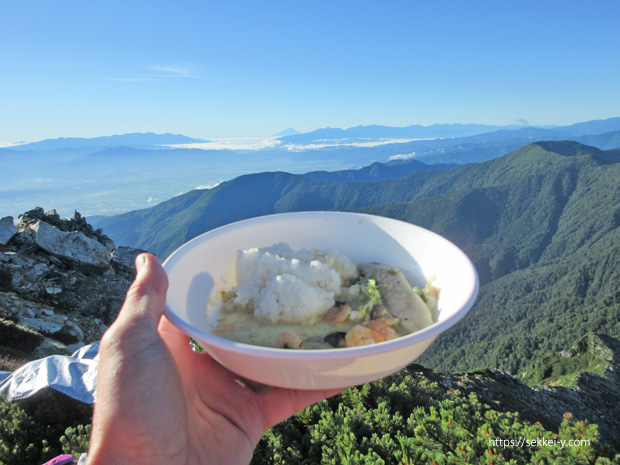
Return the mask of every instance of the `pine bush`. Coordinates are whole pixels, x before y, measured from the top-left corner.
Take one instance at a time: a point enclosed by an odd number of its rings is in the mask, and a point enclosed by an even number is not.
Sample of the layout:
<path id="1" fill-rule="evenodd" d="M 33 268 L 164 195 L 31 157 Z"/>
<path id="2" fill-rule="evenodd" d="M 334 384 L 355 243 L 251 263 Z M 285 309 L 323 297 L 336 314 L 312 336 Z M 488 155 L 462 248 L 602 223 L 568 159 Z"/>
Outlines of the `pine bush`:
<path id="1" fill-rule="evenodd" d="M 438 465 L 471 464 L 620 464 L 620 455 L 615 456 L 598 442 L 598 426 L 574 419 L 570 414 L 566 414 L 558 432 L 546 430 L 540 423 L 532 424 L 521 420 L 518 414 L 499 412 L 480 402 L 475 394 L 465 395 L 457 390 L 447 390 L 419 375 L 413 376 L 405 371 L 376 382 L 348 389 L 338 396 L 310 407 L 268 431 L 256 449 L 252 465 L 309 465 L 313 464 L 356 465 L 376 464 L 393 465 L 433 464 Z M 571 447 L 566 445 L 568 440 L 583 440 L 582 445 Z"/>
<path id="2" fill-rule="evenodd" d="M 79 425 L 76 427 L 68 427 L 63 436 L 59 439 L 62 446 L 62 450 L 64 454 L 71 454 L 77 457 L 84 453 L 88 453 L 88 449 L 91 431 L 91 424 L 87 425 Z"/>

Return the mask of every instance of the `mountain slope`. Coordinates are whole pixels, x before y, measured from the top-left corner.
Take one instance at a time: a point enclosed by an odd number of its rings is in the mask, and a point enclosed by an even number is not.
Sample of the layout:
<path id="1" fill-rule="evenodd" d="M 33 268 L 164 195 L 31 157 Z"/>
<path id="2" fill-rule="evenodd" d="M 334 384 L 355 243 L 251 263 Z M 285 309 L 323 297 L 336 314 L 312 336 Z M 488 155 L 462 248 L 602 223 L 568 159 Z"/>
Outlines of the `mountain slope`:
<path id="1" fill-rule="evenodd" d="M 315 171 L 303 174 L 304 177 L 319 181 L 338 182 L 363 181 L 375 181 L 400 178 L 415 172 L 426 171 L 433 171 L 447 169 L 455 165 L 428 165 L 416 160 L 408 160 L 398 163 L 385 164 L 376 162 L 357 170 L 323 171 Z"/>
<path id="2" fill-rule="evenodd" d="M 311 210 L 351 210 L 363 205 L 378 205 L 393 201 L 403 201 L 411 199 L 420 185 L 424 184 L 425 178 L 418 179 L 414 177 L 395 180 L 388 185 L 373 182 L 335 183 L 316 181 L 297 175 L 279 172 L 269 172 L 242 176 L 221 184 L 213 189 L 194 191 L 176 197 L 149 209 L 136 211 L 108 218 L 97 218 L 95 225 L 103 229 L 120 244 L 142 244 L 143 248 L 164 257 L 186 241 L 201 233 L 219 226 L 251 217 L 283 212 Z"/>
<path id="3" fill-rule="evenodd" d="M 611 189 L 617 167 L 603 157 L 611 158 L 615 151 L 604 151 L 570 142 L 561 142 L 532 144 L 501 158 L 484 163 L 461 166 L 445 171 L 434 172 L 432 176 L 418 176 L 414 173 L 405 178 L 373 182 L 353 182 L 337 183 L 311 180 L 304 177 L 285 173 L 264 173 L 242 176 L 206 191 L 193 191 L 170 200 L 150 209 L 137 211 L 101 220 L 96 224 L 118 241 L 150 250 L 163 255 L 170 252 L 170 247 L 156 247 L 150 238 L 162 233 L 187 240 L 202 232 L 232 220 L 276 212 L 325 209 L 355 210 L 361 209 L 414 222 L 441 232 L 465 249 L 479 264 L 479 270 L 484 283 L 537 262 L 554 236 L 554 247 L 561 251 L 576 234 L 589 234 L 583 231 L 573 231 L 575 224 L 587 224 L 593 218 L 605 217 L 616 208 L 613 203 L 615 189 Z M 576 188 L 582 173 L 597 173 L 580 179 L 589 183 L 604 184 L 601 189 L 591 186 L 579 191 L 575 198 L 588 204 L 588 208 L 574 224 L 559 223 L 565 205 Z M 593 195 L 607 195 L 595 203 Z M 171 226 L 162 228 L 161 223 L 165 218 Z M 571 156 L 560 155 L 552 150 L 559 150 Z"/>
<path id="4" fill-rule="evenodd" d="M 617 130 L 599 134 L 588 135 L 576 137 L 575 140 L 586 145 L 594 146 L 604 150 L 612 149 L 620 147 L 620 131 Z"/>
<path id="5" fill-rule="evenodd" d="M 208 191 L 194 191 L 153 208 L 111 218 L 97 223 L 116 241 L 156 252 L 164 257 L 183 242 L 211 228 L 248 217 L 278 212 L 329 209 L 359 211 L 393 217 L 424 226 L 445 236 L 463 249 L 473 260 L 479 272 L 482 286 L 477 304 L 462 322 L 440 337 L 421 360 L 430 366 L 463 370 L 481 366 L 500 368 L 516 373 L 525 368 L 533 358 L 558 350 L 588 331 L 602 331 L 613 336 L 620 336 L 620 294 L 617 290 L 620 277 L 620 160 L 617 151 L 604 151 L 573 142 L 555 141 L 535 143 L 491 161 L 432 172 L 432 176 L 415 172 L 403 178 L 372 182 L 333 182 L 317 181 L 284 173 L 264 173 L 241 177 Z"/>
<path id="6" fill-rule="evenodd" d="M 476 305 L 462 323 L 441 337 L 422 358 L 422 363 L 452 369 L 470 369 L 478 366 L 499 367 L 515 373 L 526 367 L 533 358 L 558 350 L 588 329 L 620 335 L 620 292 L 616 289 L 620 280 L 620 194 L 617 188 L 620 178 L 620 164 L 602 160 L 600 151 L 572 143 L 554 144 L 539 143 L 487 164 L 482 177 L 493 186 L 467 186 L 466 176 L 462 176 L 461 196 L 450 194 L 428 199 L 434 205 L 425 205 L 420 199 L 406 203 L 369 207 L 361 210 L 411 221 L 439 232 L 459 245 L 471 256 L 479 271 L 483 285 Z M 564 149 L 563 155 L 547 151 Z M 451 183 L 458 189 L 459 180 L 455 179 Z M 464 168 L 462 175 L 475 167 Z"/>

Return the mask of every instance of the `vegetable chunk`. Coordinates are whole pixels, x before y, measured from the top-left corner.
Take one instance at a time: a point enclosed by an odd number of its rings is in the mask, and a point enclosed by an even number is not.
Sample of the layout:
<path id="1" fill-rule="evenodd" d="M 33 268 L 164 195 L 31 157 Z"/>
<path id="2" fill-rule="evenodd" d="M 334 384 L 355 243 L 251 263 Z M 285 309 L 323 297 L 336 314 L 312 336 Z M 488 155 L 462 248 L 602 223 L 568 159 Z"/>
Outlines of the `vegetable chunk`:
<path id="1" fill-rule="evenodd" d="M 370 279 L 375 279 L 385 285 L 382 295 L 382 299 L 385 305 L 389 310 L 391 314 L 400 319 L 400 323 L 403 328 L 409 332 L 414 332 L 424 328 L 433 324 L 431 312 L 424 301 L 413 289 L 402 272 L 393 266 L 375 263 L 364 263 L 358 265 L 358 269 L 362 275 Z"/>

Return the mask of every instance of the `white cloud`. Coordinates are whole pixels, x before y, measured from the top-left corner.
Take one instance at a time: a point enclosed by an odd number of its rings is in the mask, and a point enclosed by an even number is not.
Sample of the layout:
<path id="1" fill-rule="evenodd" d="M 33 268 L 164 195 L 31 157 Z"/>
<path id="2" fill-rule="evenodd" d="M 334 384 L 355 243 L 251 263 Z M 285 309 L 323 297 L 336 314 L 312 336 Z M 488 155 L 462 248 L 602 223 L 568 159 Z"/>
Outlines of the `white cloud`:
<path id="1" fill-rule="evenodd" d="M 120 82 L 144 82 L 153 81 L 153 79 L 145 78 L 110 78 L 109 81 Z"/>
<path id="2" fill-rule="evenodd" d="M 333 140 L 325 140 L 315 141 L 314 143 L 306 144 L 287 144 L 282 147 L 284 147 L 291 151 L 299 151 L 329 147 L 342 147 L 346 146 L 357 147 L 374 147 L 388 144 L 405 143 L 420 140 L 429 140 L 427 139 L 380 139 L 364 141 L 355 140 L 350 142 L 349 139 L 335 139 Z M 322 143 L 315 143 L 317 142 L 324 142 Z"/>
<path id="3" fill-rule="evenodd" d="M 282 142 L 276 138 L 254 137 L 241 137 L 239 138 L 216 138 L 204 143 L 181 144 L 171 145 L 168 147 L 193 149 L 212 150 L 257 150 L 269 148 L 277 148 Z"/>
<path id="4" fill-rule="evenodd" d="M 411 152 L 413 153 L 405 154 L 401 154 L 390 156 L 389 159 L 390 161 L 395 160 L 404 160 L 408 159 L 413 158 L 416 156 L 416 152 Z"/>
<path id="5" fill-rule="evenodd" d="M 194 73 L 189 67 L 171 66 L 152 66 L 151 69 L 159 74 L 160 77 L 169 78 L 195 78 L 197 77 Z"/>
<path id="6" fill-rule="evenodd" d="M 110 78 L 107 80 L 117 82 L 128 82 L 137 83 L 144 82 L 163 81 L 175 79 L 196 79 L 198 76 L 191 65 L 153 65 L 151 66 L 144 66 L 145 71 L 136 76 Z"/>
<path id="7" fill-rule="evenodd" d="M 200 185 L 195 188 L 197 190 L 207 190 L 216 187 L 221 184 L 221 181 L 206 185 Z"/>
<path id="8" fill-rule="evenodd" d="M 372 139 L 364 140 L 356 139 L 352 140 L 348 139 L 319 140 L 306 144 L 283 144 L 279 138 L 273 137 L 231 137 L 227 138 L 214 138 L 206 142 L 187 144 L 183 144 L 167 145 L 167 147 L 178 148 L 210 150 L 257 150 L 275 148 L 279 147 L 295 152 L 328 147 L 374 147 L 389 144 L 405 143 L 420 140 L 431 140 L 429 139 Z"/>
<path id="9" fill-rule="evenodd" d="M 5 148 L 14 146 L 21 145 L 25 144 L 27 142 L 0 142 L 0 148 Z"/>

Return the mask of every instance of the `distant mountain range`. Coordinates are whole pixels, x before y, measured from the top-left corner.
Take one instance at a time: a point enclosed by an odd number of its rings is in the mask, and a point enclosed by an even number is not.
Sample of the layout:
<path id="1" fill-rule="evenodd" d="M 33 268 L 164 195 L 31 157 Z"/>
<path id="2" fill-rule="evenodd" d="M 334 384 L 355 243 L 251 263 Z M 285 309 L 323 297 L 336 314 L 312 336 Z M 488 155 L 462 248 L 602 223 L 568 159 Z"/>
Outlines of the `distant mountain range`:
<path id="1" fill-rule="evenodd" d="M 288 136 L 299 134 L 301 133 L 293 128 L 289 127 L 284 130 L 274 135 L 277 137 Z"/>
<path id="2" fill-rule="evenodd" d="M 163 145 L 184 144 L 202 142 L 206 141 L 202 139 L 195 139 L 179 134 L 158 134 L 150 133 L 135 133 L 120 135 L 105 136 L 92 138 L 65 138 L 49 139 L 11 147 L 11 149 L 19 151 L 44 151 L 64 149 L 90 149 L 120 147 L 129 147 L 138 148 L 155 147 Z"/>
<path id="3" fill-rule="evenodd" d="M 462 248 L 473 260 L 479 272 L 482 285 L 478 303 L 463 322 L 439 338 L 421 361 L 428 366 L 459 370 L 486 367 L 502 368 L 515 373 L 522 371 L 535 358 L 558 350 L 589 331 L 600 331 L 620 337 L 620 290 L 620 188 L 620 150 L 601 150 L 570 141 L 550 141 L 529 144 L 507 155 L 486 162 L 431 170 L 418 165 L 413 169 L 403 162 L 387 167 L 379 165 L 347 173 L 296 175 L 280 172 L 268 172 L 238 177 L 209 190 L 188 192 L 151 208 L 93 221 L 118 243 L 147 249 L 163 258 L 184 242 L 206 231 L 227 223 L 255 216 L 288 211 L 317 210 L 359 211 L 393 217 L 420 225 L 442 234 Z M 390 173 L 381 180 L 371 181 L 373 173 Z"/>
<path id="4" fill-rule="evenodd" d="M 434 124 L 429 126 L 415 125 L 396 127 L 377 125 L 361 125 L 345 129 L 328 127 L 302 134 L 290 127 L 276 134 L 284 145 L 292 143 L 308 143 L 327 140 L 368 140 L 391 139 L 423 139 L 466 138 L 483 134 L 488 135 L 487 140 L 505 140 L 508 134 L 531 137 L 555 136 L 551 138 L 571 136 L 571 137 L 602 134 L 607 132 L 620 131 L 620 117 L 603 120 L 596 120 L 565 126 L 534 127 L 519 125 L 501 126 L 477 124 Z M 62 137 L 12 146 L 11 150 L 26 151 L 45 151 L 63 149 L 88 149 L 121 147 L 152 148 L 160 146 L 209 142 L 205 139 L 197 139 L 179 134 L 157 134 L 148 132 L 87 138 Z M 464 139 L 464 141 L 476 143 L 481 139 Z"/>
<path id="5" fill-rule="evenodd" d="M 499 126 L 476 124 L 434 124 L 429 126 L 413 125 L 405 127 L 393 127 L 377 125 L 360 126 L 344 129 L 327 127 L 307 133 L 285 136 L 280 139 L 285 143 L 307 143 L 322 140 L 334 140 L 351 139 L 355 140 L 368 139 L 424 139 L 447 138 L 458 138 L 502 131 L 512 131 L 524 129 L 546 130 L 550 133 L 559 134 L 566 136 L 579 136 L 589 134 L 599 134 L 607 132 L 620 130 L 620 118 L 612 118 L 604 120 L 597 120 L 565 126 L 532 127 L 520 125 Z"/>
<path id="6" fill-rule="evenodd" d="M 10 173 L 0 190 L 0 216 L 15 215 L 41 204 L 52 206 L 69 217 L 75 208 L 86 215 L 115 214 L 147 207 L 192 189 L 208 187 L 244 174 L 271 171 L 282 171 L 299 174 L 303 173 L 315 180 L 380 180 L 404 175 L 404 169 L 414 170 L 413 165 L 394 169 L 392 165 L 414 161 L 443 168 L 447 166 L 481 162 L 497 158 L 536 141 L 571 140 L 606 150 L 620 147 L 620 117 L 560 127 L 518 127 L 462 137 L 451 137 L 400 142 L 388 136 L 403 136 L 402 131 L 429 131 L 431 127 L 392 128 L 381 126 L 364 126 L 336 131 L 346 139 L 325 141 L 321 132 L 310 132 L 306 142 L 287 142 L 287 136 L 280 137 L 280 144 L 268 144 L 260 149 L 248 150 L 180 148 L 176 145 L 205 141 L 174 134 L 129 134 L 88 139 L 62 138 L 0 149 L 0 171 Z M 499 127 L 479 125 L 437 125 L 433 130 L 472 131 Z M 348 172 L 352 168 L 359 169 L 358 173 Z"/>
<path id="7" fill-rule="evenodd" d="M 321 140 L 360 139 L 406 139 L 429 138 L 462 137 L 501 130 L 509 130 L 523 127 L 518 125 L 502 126 L 475 124 L 435 124 L 430 126 L 412 125 L 404 127 L 396 127 L 377 125 L 360 125 L 346 129 L 326 127 L 307 133 L 286 136 L 281 138 L 283 142 L 305 142 Z"/>

